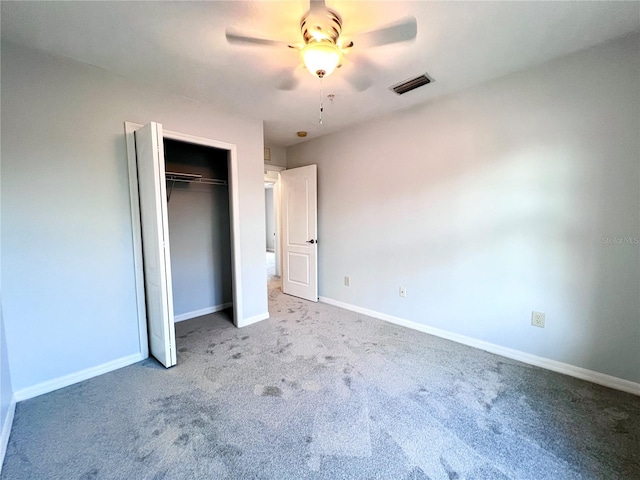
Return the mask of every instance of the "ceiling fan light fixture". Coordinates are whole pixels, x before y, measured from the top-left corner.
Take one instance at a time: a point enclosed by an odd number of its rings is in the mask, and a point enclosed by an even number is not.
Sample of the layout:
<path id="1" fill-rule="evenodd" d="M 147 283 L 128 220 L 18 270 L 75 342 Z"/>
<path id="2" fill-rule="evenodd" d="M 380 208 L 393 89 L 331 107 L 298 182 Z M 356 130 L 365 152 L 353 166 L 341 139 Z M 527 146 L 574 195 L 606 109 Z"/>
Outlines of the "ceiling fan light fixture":
<path id="1" fill-rule="evenodd" d="M 315 76 L 321 78 L 328 76 L 342 63 L 342 52 L 338 46 L 329 41 L 321 41 L 319 42 L 310 42 L 302 48 L 301 55 L 303 62 L 308 70 Z"/>

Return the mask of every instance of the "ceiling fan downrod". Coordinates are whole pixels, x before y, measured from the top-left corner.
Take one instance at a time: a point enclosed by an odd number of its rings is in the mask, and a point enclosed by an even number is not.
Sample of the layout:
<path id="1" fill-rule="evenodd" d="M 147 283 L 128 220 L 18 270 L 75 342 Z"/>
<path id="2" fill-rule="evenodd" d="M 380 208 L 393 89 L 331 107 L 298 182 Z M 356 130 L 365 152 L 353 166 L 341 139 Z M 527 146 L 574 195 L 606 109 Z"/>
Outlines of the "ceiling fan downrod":
<path id="1" fill-rule="evenodd" d="M 322 80 L 324 75 L 323 76 L 319 76 L 320 82 L 320 107 L 319 120 L 319 124 L 322 125 L 323 123 L 323 117 L 322 119 L 324 107 L 323 106 L 323 84 Z"/>

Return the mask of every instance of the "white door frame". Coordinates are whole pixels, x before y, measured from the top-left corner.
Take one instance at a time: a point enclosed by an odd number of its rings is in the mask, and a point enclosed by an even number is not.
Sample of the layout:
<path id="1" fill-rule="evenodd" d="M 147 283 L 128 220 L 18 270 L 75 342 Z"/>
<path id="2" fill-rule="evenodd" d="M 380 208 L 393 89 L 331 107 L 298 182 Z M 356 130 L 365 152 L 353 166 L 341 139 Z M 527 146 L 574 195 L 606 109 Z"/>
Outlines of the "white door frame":
<path id="1" fill-rule="evenodd" d="M 242 318 L 242 296 L 239 203 L 239 193 L 237 145 L 215 140 L 167 130 L 163 130 L 163 138 L 175 140 L 227 150 L 229 154 L 228 166 L 229 170 L 230 217 L 231 231 L 232 281 L 234 324 L 237 328 Z M 147 358 L 149 354 L 145 298 L 143 264 L 142 241 L 138 187 L 137 167 L 134 132 L 144 125 L 131 122 L 125 122 L 125 132 L 128 164 L 131 218 L 132 225 L 135 281 L 138 321 L 140 351 L 143 358 Z"/>

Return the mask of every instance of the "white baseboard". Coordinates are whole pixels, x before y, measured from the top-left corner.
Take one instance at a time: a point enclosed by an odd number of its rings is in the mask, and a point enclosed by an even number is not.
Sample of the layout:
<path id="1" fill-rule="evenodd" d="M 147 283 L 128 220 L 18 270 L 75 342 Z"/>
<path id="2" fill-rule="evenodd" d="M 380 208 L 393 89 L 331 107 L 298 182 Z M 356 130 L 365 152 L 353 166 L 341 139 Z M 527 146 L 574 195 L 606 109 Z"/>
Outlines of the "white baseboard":
<path id="1" fill-rule="evenodd" d="M 145 359 L 141 353 L 138 353 L 108 362 L 104 364 L 89 368 L 34 385 L 14 392 L 14 398 L 16 402 L 22 401 L 77 383 L 94 377 L 138 362 Z"/>
<path id="2" fill-rule="evenodd" d="M 241 320 L 237 326 L 239 328 L 244 327 L 263 320 L 270 318 L 269 313 L 267 312 L 262 314 L 261 314 Z"/>
<path id="3" fill-rule="evenodd" d="M 14 395 L 13 395 L 5 418 L 3 419 L 4 421 L 2 430 L 0 434 L 0 473 L 1 473 L 4 460 L 7 449 L 15 412 L 16 404 L 17 402 Z"/>
<path id="4" fill-rule="evenodd" d="M 218 305 L 190 312 L 189 312 L 174 316 L 174 322 L 179 322 L 202 316 L 217 312 L 233 306 L 232 302 L 222 304 Z"/>
<path id="5" fill-rule="evenodd" d="M 405 327 L 463 344 L 505 357 L 584 380 L 611 388 L 640 396 L 640 383 L 634 382 L 580 367 L 527 353 L 463 335 L 450 332 L 386 314 L 353 305 L 325 297 L 319 297 L 321 302 L 359 313 Z"/>

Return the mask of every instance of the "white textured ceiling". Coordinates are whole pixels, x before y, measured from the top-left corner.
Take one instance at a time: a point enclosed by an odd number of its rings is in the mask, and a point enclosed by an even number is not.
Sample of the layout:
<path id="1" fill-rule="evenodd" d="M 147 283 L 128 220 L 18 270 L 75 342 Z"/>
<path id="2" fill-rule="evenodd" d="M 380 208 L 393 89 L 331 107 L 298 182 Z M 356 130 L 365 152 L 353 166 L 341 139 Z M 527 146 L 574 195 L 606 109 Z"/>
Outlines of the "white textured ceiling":
<path id="1" fill-rule="evenodd" d="M 344 32 L 357 33 L 382 26 L 412 14 L 417 19 L 418 33 L 414 41 L 368 49 L 358 48 L 357 35 L 343 67 L 324 80 L 324 94 L 336 94 L 333 102 L 326 101 L 323 126 L 318 123 L 320 84 L 301 65 L 296 51 L 283 47 L 261 47 L 229 45 L 224 37 L 227 28 L 294 43 L 300 41 L 299 20 L 310 4 L 304 1 L 278 2 L 266 1 L 196 2 L 6 2 L 1 2 L 2 38 L 106 69 L 141 82 L 153 83 L 169 91 L 214 104 L 223 109 L 264 120 L 266 142 L 284 147 L 302 141 L 295 136 L 296 130 L 308 130 L 310 138 L 343 129 L 362 120 L 406 108 L 428 100 L 640 29 L 640 2 L 445 2 L 327 1 L 327 5 L 342 14 Z M 400 97 L 388 90 L 388 86 L 426 72 L 436 82 Z M 344 78 L 355 73 L 368 75 L 371 85 L 364 92 L 356 92 Z M 295 91 L 278 90 L 289 70 L 300 80 Z"/>

